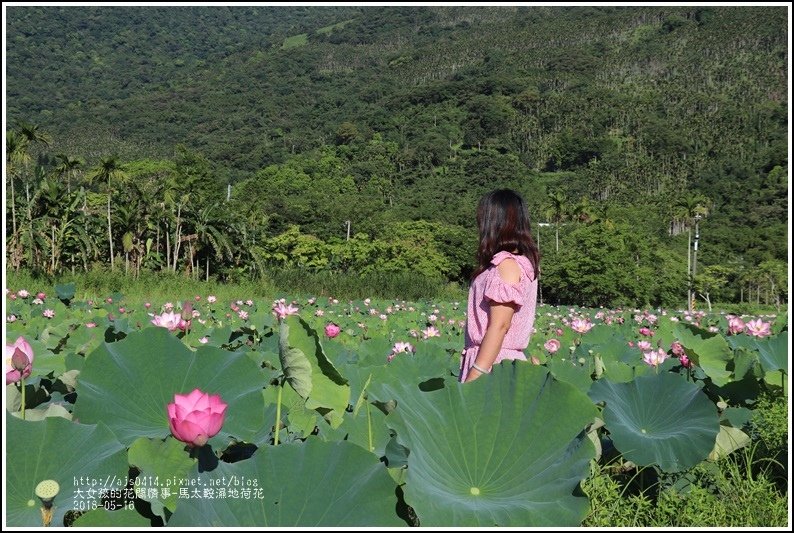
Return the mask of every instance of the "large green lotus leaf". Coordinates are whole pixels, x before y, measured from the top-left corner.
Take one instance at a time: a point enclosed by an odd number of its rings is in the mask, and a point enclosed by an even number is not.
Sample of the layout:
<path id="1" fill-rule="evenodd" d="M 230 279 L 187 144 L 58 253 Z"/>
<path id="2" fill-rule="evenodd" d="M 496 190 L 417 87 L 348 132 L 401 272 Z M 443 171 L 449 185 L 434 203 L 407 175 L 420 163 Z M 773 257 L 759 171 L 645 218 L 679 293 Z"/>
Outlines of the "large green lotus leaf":
<path id="1" fill-rule="evenodd" d="M 626 345 L 626 341 L 622 334 L 614 327 L 603 324 L 599 324 L 590 329 L 588 332 L 582 335 L 581 344 L 593 346 L 608 346 L 614 344 Z"/>
<path id="2" fill-rule="evenodd" d="M 57 481 L 61 489 L 54 499 L 53 526 L 62 526 L 65 513 L 82 505 L 100 504 L 98 492 L 93 492 L 93 501 L 86 492 L 87 484 L 94 484 L 94 490 L 123 488 L 128 471 L 125 448 L 104 424 L 90 425 L 77 424 L 60 417 L 51 417 L 39 422 L 23 421 L 13 417 L 7 417 L 6 466 L 6 526 L 42 527 L 41 502 L 35 495 L 35 487 L 41 481 L 51 479 Z"/>
<path id="3" fill-rule="evenodd" d="M 111 527 L 142 528 L 151 526 L 150 520 L 144 517 L 133 509 L 120 509 L 112 511 L 100 507 L 81 515 L 74 521 L 73 527 L 81 528 L 88 527 Z"/>
<path id="4" fill-rule="evenodd" d="M 713 448 L 719 429 L 719 422 L 716 407 L 698 387 L 679 376 L 666 372 L 638 377 L 630 383 L 615 383 L 602 379 L 592 385 L 589 395 L 596 402 L 606 402 L 602 417 L 616 448 L 623 454 L 624 458 L 640 465 L 658 464 L 665 472 L 676 472 L 693 466 L 706 458 Z"/>
<path id="5" fill-rule="evenodd" d="M 589 462 L 595 455 L 594 447 L 583 431 L 597 414 L 597 409 L 585 395 L 569 384 L 555 380 L 545 368 L 524 362 L 495 365 L 490 374 L 466 384 L 452 383 L 439 390 L 406 394 L 396 389 L 408 384 L 388 384 L 386 388 L 394 388 L 391 396 L 404 398 L 385 420 L 409 450 L 406 483 L 404 487 L 405 500 L 416 512 L 422 526 L 578 526 L 588 510 L 588 499 L 574 495 L 574 491 L 589 472 Z"/>
<path id="6" fill-rule="evenodd" d="M 196 461 L 185 452 L 185 444 L 173 438 L 167 438 L 163 441 L 158 439 L 138 438 L 130 447 L 128 453 L 129 464 L 138 468 L 141 473 L 137 481 L 153 479 L 171 480 L 184 478 Z M 155 489 L 165 487 L 165 481 L 161 483 L 143 483 L 136 487 L 136 494 L 138 498 L 148 501 L 158 500 L 162 505 L 172 511 L 176 508 L 177 496 L 176 490 L 164 497 L 158 490 L 157 496 L 150 496 L 147 489 Z"/>
<path id="7" fill-rule="evenodd" d="M 562 354 L 558 351 L 547 364 L 548 368 L 556 379 L 570 384 L 574 386 L 583 393 L 587 393 L 593 382 L 591 375 L 593 370 L 592 364 L 589 364 L 587 358 L 582 364 L 577 356 L 570 352 Z M 590 363 L 592 362 L 592 358 L 590 358 Z"/>
<path id="8" fill-rule="evenodd" d="M 753 336 L 742 334 L 735 335 L 727 335 L 726 340 L 730 346 L 735 350 L 739 348 L 744 348 L 748 350 L 754 350 L 758 348 L 755 343 L 755 339 Z"/>
<path id="9" fill-rule="evenodd" d="M 760 364 L 758 352 L 754 350 L 751 351 L 745 348 L 741 347 L 735 350 L 733 374 L 733 380 L 735 381 L 743 379 L 749 373 L 755 374 L 754 369 L 758 369 L 758 377 L 763 377 L 763 370 L 760 369 Z"/>
<path id="10" fill-rule="evenodd" d="M 384 456 L 386 447 L 391 437 L 386 424 L 386 415 L 379 409 L 365 400 L 357 413 L 345 413 L 342 424 L 335 429 L 328 425 L 321 426 L 318 437 L 323 440 L 331 442 L 345 440 L 357 445 L 373 453 L 378 457 Z"/>
<path id="11" fill-rule="evenodd" d="M 772 372 L 778 370 L 788 371 L 788 332 L 784 331 L 774 337 L 768 338 L 761 340 L 756 340 L 755 343 L 760 355 L 760 363 L 765 372 Z"/>
<path id="12" fill-rule="evenodd" d="M 750 444 L 751 440 L 749 436 L 739 429 L 730 426 L 720 425 L 719 432 L 713 449 L 707 458 L 713 462 L 728 456 L 731 453 Z"/>
<path id="13" fill-rule="evenodd" d="M 654 342 L 662 341 L 662 348 L 669 349 L 671 344 L 678 339 L 677 329 L 678 323 L 673 321 L 667 316 L 660 316 L 657 323 L 657 327 L 655 331 Z"/>
<path id="14" fill-rule="evenodd" d="M 734 353 L 722 335 L 708 336 L 695 328 L 689 327 L 679 327 L 677 331 L 681 342 L 690 358 L 704 370 L 715 385 L 722 386 L 731 381 L 732 372 L 725 367 L 733 360 Z"/>
<path id="15" fill-rule="evenodd" d="M 140 437 L 165 438 L 170 432 L 167 414 L 167 404 L 173 402 L 175 394 L 186 394 L 197 388 L 207 393 L 221 395 L 222 400 L 228 404 L 221 433 L 209 440 L 214 449 L 223 449 L 228 443 L 229 436 L 248 441 L 264 425 L 262 388 L 265 384 L 262 371 L 245 355 L 232 353 L 213 347 L 203 347 L 193 352 L 163 327 L 131 333 L 123 340 L 112 343 L 105 343 L 87 357 L 77 383 L 78 396 L 73 413 L 76 420 L 91 423 L 102 420 L 110 427 L 122 442 L 128 445 Z"/>
<path id="16" fill-rule="evenodd" d="M 386 337 L 381 338 L 376 338 L 368 339 L 360 343 L 356 348 L 358 355 L 358 366 L 364 368 L 372 366 L 382 366 L 388 363 L 387 358 L 391 351 L 393 346 Z"/>
<path id="17" fill-rule="evenodd" d="M 257 450 L 252 458 L 232 464 L 221 463 L 212 471 L 199 473 L 194 469 L 190 478 L 198 478 L 206 488 L 213 484 L 226 487 L 226 497 L 220 498 L 215 488 L 215 498 L 181 499 L 167 526 L 194 526 L 231 528 L 242 527 L 282 528 L 287 527 L 385 527 L 406 525 L 396 515 L 397 498 L 395 484 L 376 456 L 349 442 L 328 443 L 311 437 L 304 442 L 263 447 Z M 257 483 L 245 498 L 242 493 L 235 498 L 230 491 L 235 480 L 242 484 Z"/>
<path id="18" fill-rule="evenodd" d="M 299 316 L 291 315 L 280 322 L 280 354 L 282 367 L 289 383 L 306 400 L 306 407 L 310 409 L 319 408 L 336 412 L 338 419 L 347 407 L 350 396 L 350 388 L 345 379 L 338 371 L 324 353 L 319 337 Z"/>
<path id="19" fill-rule="evenodd" d="M 414 354 L 400 353 L 393 360 L 383 367 L 373 367 L 371 380 L 367 390 L 370 399 L 383 402 L 394 400 L 401 401 L 401 397 L 390 395 L 395 392 L 410 396 L 423 389 L 443 387 L 445 383 L 453 383 L 455 378 L 451 376 L 447 366 L 449 359 L 448 355 L 434 354 L 428 354 L 422 357 Z M 407 387 L 395 387 L 385 388 L 386 385 L 397 385 L 402 383 Z"/>
<path id="20" fill-rule="evenodd" d="M 25 409 L 25 420 L 32 421 L 40 421 L 46 418 L 56 416 L 71 420 L 72 414 L 61 405 L 48 402 L 34 409 Z M 15 411 L 10 414 L 21 419 L 22 419 L 22 415 L 21 411 Z"/>

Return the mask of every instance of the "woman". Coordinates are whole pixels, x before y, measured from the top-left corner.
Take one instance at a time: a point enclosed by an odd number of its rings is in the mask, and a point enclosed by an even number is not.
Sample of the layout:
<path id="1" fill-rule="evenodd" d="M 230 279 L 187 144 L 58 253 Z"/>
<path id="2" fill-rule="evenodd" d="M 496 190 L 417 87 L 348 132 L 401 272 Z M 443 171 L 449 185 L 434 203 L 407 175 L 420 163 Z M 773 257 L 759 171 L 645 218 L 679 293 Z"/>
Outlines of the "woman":
<path id="1" fill-rule="evenodd" d="M 527 209 L 521 196 L 513 190 L 501 189 L 487 194 L 480 200 L 477 211 L 477 221 L 479 232 L 478 265 L 473 273 L 468 299 L 467 327 L 459 381 L 470 382 L 491 371 L 492 365 L 505 360 L 527 360 L 523 352 L 528 345 L 535 318 L 539 265 L 539 251 L 531 236 Z"/>

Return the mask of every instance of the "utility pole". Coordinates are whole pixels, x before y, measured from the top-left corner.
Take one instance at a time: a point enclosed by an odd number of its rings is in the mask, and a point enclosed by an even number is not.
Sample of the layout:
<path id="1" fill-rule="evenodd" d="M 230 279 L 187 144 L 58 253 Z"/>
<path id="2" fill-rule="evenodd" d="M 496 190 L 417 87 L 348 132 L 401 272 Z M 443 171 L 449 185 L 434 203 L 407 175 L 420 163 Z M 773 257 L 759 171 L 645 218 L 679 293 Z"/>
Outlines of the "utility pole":
<path id="1" fill-rule="evenodd" d="M 696 276 L 697 260 L 697 256 L 699 237 L 699 220 L 703 217 L 699 214 L 696 214 L 694 218 L 695 222 L 695 234 L 693 251 L 692 268 L 692 275 L 691 277 L 693 284 Z M 693 291 L 691 296 L 690 307 L 690 312 L 694 310 L 695 291 Z"/>
<path id="2" fill-rule="evenodd" d="M 540 228 L 544 226 L 548 227 L 551 224 L 547 223 L 542 223 L 538 222 L 538 250 L 540 253 L 541 236 L 541 232 Z M 538 275 L 538 293 L 540 305 L 543 305 L 542 286 Z"/>
<path id="3" fill-rule="evenodd" d="M 349 241 L 350 237 L 350 235 L 351 221 L 349 220 L 346 221 L 347 229 L 347 241 Z"/>

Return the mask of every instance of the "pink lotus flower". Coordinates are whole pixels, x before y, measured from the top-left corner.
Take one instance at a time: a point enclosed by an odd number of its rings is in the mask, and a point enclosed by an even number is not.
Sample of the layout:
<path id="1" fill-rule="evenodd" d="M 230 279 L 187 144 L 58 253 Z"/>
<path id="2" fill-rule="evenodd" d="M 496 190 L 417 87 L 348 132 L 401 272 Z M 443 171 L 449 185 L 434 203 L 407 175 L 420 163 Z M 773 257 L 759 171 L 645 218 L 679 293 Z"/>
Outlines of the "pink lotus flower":
<path id="1" fill-rule="evenodd" d="M 254 305 L 254 302 L 251 300 L 249 299 L 245 301 L 245 304 L 250 307 Z"/>
<path id="2" fill-rule="evenodd" d="M 561 345 L 560 341 L 554 338 L 547 340 L 544 344 L 544 348 L 552 354 L 557 352 L 560 349 Z"/>
<path id="3" fill-rule="evenodd" d="M 384 314 L 380 314 L 379 317 L 379 319 L 383 320 L 387 320 L 388 316 Z"/>
<path id="4" fill-rule="evenodd" d="M 637 346 L 640 350 L 644 352 L 649 351 L 652 349 L 652 344 L 648 341 L 643 341 L 645 340 L 637 342 Z"/>
<path id="5" fill-rule="evenodd" d="M 587 319 L 575 318 L 577 319 L 572 320 L 570 326 L 573 330 L 579 333 L 583 334 L 590 330 L 594 325 Z"/>
<path id="6" fill-rule="evenodd" d="M 745 323 L 739 317 L 732 315 L 728 315 L 728 333 L 733 335 L 741 333 L 745 330 Z"/>
<path id="7" fill-rule="evenodd" d="M 24 299 L 29 297 L 29 293 L 27 290 L 23 289 L 22 289 L 17 292 L 17 293 L 19 297 Z"/>
<path id="8" fill-rule="evenodd" d="M 413 345 L 407 342 L 396 342 L 393 347 L 392 350 L 393 353 L 412 353 L 416 351 Z"/>
<path id="9" fill-rule="evenodd" d="M 88 328 L 93 328 L 97 327 L 97 324 L 93 322 L 88 322 L 84 325 Z"/>
<path id="10" fill-rule="evenodd" d="M 40 300 L 44 300 L 46 298 L 46 294 L 43 292 L 38 292 L 36 296 L 36 298 Z"/>
<path id="11" fill-rule="evenodd" d="M 530 360 L 533 365 L 540 365 L 540 361 L 537 357 L 533 355 Z"/>
<path id="12" fill-rule="evenodd" d="M 648 328 L 646 327 L 644 327 L 639 329 L 639 333 L 642 335 L 647 336 L 653 336 L 654 334 L 654 332 Z"/>
<path id="13" fill-rule="evenodd" d="M 321 317 L 324 316 L 324 311 L 321 309 L 317 309 L 315 313 L 315 316 Z"/>
<path id="14" fill-rule="evenodd" d="M 291 304 L 287 306 L 284 305 L 284 302 L 279 301 L 278 305 L 274 306 L 273 309 L 274 312 L 279 319 L 283 319 L 290 315 L 294 315 L 298 314 L 299 309 Z"/>
<path id="15" fill-rule="evenodd" d="M 150 302 L 146 302 L 144 305 L 145 308 L 148 309 L 151 307 L 151 303 Z"/>
<path id="16" fill-rule="evenodd" d="M 414 346 L 409 343 L 405 342 L 398 342 L 394 344 L 391 353 L 387 357 L 387 362 L 391 362 L 398 354 L 403 353 L 411 353 L 415 352 Z"/>
<path id="17" fill-rule="evenodd" d="M 686 354 L 683 354 L 679 356 L 679 360 L 682 366 L 686 368 L 692 368 L 693 364 Z"/>
<path id="18" fill-rule="evenodd" d="M 55 316 L 55 311 L 51 309 L 45 309 L 42 313 L 43 316 L 49 318 L 54 318 Z"/>
<path id="19" fill-rule="evenodd" d="M 178 329 L 185 331 L 188 326 L 188 322 L 182 319 L 180 315 L 172 312 L 165 312 L 160 315 L 155 315 L 151 323 L 156 326 L 166 328 L 170 331 L 174 331 Z"/>
<path id="20" fill-rule="evenodd" d="M 207 298 L 208 303 L 215 303 L 217 299 L 216 296 L 212 295 L 209 295 Z"/>
<path id="21" fill-rule="evenodd" d="M 337 325 L 333 323 L 330 323 L 325 326 L 325 335 L 329 338 L 333 338 L 339 335 L 341 328 Z"/>
<path id="22" fill-rule="evenodd" d="M 118 309 L 119 313 L 124 314 L 126 310 L 125 307 L 119 307 Z"/>
<path id="23" fill-rule="evenodd" d="M 564 334 L 564 330 L 560 328 L 559 327 L 556 331 L 557 336 L 562 336 Z"/>
<path id="24" fill-rule="evenodd" d="M 665 350 L 661 349 L 645 352 L 643 355 L 643 359 L 645 363 L 655 367 L 659 365 L 669 357 Z"/>
<path id="25" fill-rule="evenodd" d="M 683 347 L 681 343 L 677 341 L 674 341 L 671 345 L 671 350 L 673 354 L 674 355 L 680 358 L 683 356 L 685 356 L 685 352 Z"/>
<path id="26" fill-rule="evenodd" d="M 753 321 L 747 322 L 746 326 L 746 332 L 751 335 L 758 337 L 765 337 L 771 335 L 771 323 L 763 322 L 760 318 Z"/>
<path id="27" fill-rule="evenodd" d="M 243 320 L 247 320 L 249 315 L 248 314 L 246 311 L 242 310 L 241 309 L 238 313 L 239 318 Z"/>
<path id="28" fill-rule="evenodd" d="M 194 298 L 195 301 L 197 302 L 201 300 L 201 296 L 200 295 L 196 295 Z"/>
<path id="29" fill-rule="evenodd" d="M 38 298 L 34 298 L 31 303 L 34 305 L 42 305 L 44 301 Z"/>
<path id="30" fill-rule="evenodd" d="M 6 375 L 6 385 L 18 382 L 22 379 L 28 377 L 32 370 L 32 365 L 34 358 L 34 353 L 32 347 L 23 336 L 19 336 L 14 343 L 5 345 Z"/>
<path id="31" fill-rule="evenodd" d="M 187 395 L 174 394 L 174 403 L 167 404 L 170 430 L 174 437 L 192 447 L 205 445 L 209 439 L 219 432 L 224 422 L 226 410 L 228 406 L 219 395 L 208 395 L 197 388 Z"/>
<path id="32" fill-rule="evenodd" d="M 440 336 L 440 331 L 434 327 L 430 326 L 423 330 L 422 329 L 423 339 L 427 339 L 432 337 L 436 337 Z"/>
<path id="33" fill-rule="evenodd" d="M 16 321 L 17 319 L 17 317 L 13 314 L 7 316 L 7 322 L 11 323 Z"/>
<path id="34" fill-rule="evenodd" d="M 113 301 L 111 297 L 109 297 L 106 299 L 106 303 L 110 304 L 114 302 Z"/>
<path id="35" fill-rule="evenodd" d="M 209 338 L 205 336 L 205 337 L 200 338 L 199 341 L 200 343 L 205 344 L 209 342 Z"/>

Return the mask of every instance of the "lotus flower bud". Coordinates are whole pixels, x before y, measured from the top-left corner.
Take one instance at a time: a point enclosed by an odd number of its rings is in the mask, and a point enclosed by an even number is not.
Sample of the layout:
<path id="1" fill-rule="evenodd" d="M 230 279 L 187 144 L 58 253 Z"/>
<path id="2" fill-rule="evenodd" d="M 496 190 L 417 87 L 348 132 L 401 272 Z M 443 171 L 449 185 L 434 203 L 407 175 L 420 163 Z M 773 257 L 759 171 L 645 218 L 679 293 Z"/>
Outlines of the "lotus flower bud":
<path id="1" fill-rule="evenodd" d="M 188 320 L 192 318 L 193 306 L 192 302 L 188 301 L 185 301 L 182 306 L 181 317 L 184 320 Z"/>
<path id="2" fill-rule="evenodd" d="M 167 404 L 169 423 L 172 434 L 179 440 L 186 443 L 192 447 L 205 445 L 209 439 L 219 432 L 224 422 L 226 410 L 228 406 L 219 395 L 208 395 L 197 388 L 187 395 L 174 394 L 174 403 Z"/>

